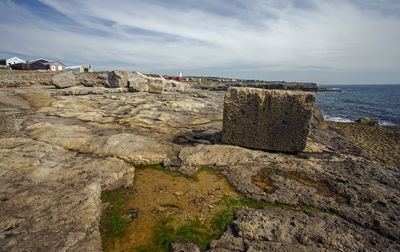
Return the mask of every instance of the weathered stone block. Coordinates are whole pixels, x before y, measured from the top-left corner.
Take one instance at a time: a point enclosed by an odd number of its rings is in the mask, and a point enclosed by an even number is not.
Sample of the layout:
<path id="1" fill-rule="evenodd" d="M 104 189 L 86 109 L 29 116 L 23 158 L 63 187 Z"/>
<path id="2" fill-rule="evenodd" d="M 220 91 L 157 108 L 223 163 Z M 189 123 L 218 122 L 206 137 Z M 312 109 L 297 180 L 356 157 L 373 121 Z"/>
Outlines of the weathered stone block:
<path id="1" fill-rule="evenodd" d="M 60 89 L 75 86 L 75 78 L 72 72 L 67 72 L 59 74 L 58 74 L 52 77 L 52 83 L 55 87 Z"/>
<path id="2" fill-rule="evenodd" d="M 149 90 L 148 82 L 147 78 L 136 73 L 131 73 L 129 78 L 128 81 L 128 90 L 131 92 L 148 92 Z"/>
<path id="3" fill-rule="evenodd" d="M 304 149 L 309 131 L 310 121 L 312 114 L 315 101 L 315 94 L 310 92 L 275 90 L 270 90 L 251 88 L 229 88 L 225 96 L 224 107 L 222 141 L 225 143 L 237 145 L 245 147 L 276 151 L 289 152 L 298 152 Z"/>
<path id="4" fill-rule="evenodd" d="M 162 93 L 164 91 L 164 87 L 163 80 L 160 78 L 150 78 L 152 77 L 148 78 L 148 83 L 147 83 L 149 88 L 148 91 L 150 93 Z"/>
<path id="5" fill-rule="evenodd" d="M 109 86 L 112 88 L 127 87 L 128 85 L 128 83 L 129 73 L 124 71 L 119 70 L 115 70 L 110 72 L 109 71 L 108 78 Z"/>
<path id="6" fill-rule="evenodd" d="M 313 112 L 313 114 L 311 120 L 311 128 L 318 129 L 324 128 L 325 123 L 323 110 L 316 106 L 315 105 Z"/>

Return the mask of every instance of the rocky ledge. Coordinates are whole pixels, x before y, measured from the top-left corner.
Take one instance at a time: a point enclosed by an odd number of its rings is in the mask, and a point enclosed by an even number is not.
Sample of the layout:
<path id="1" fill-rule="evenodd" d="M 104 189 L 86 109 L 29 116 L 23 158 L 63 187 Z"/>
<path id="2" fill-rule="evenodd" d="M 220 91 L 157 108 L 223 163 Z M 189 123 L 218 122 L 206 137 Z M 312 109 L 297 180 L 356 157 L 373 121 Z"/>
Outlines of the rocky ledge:
<path id="1" fill-rule="evenodd" d="M 188 88 L 154 93 L 144 92 L 127 93 L 125 88 L 78 87 L 59 89 L 39 86 L 28 88 L 0 88 L 0 248 L 5 251 L 102 251 L 99 227 L 102 208 L 100 192 L 132 184 L 136 166 L 161 163 L 166 169 L 192 176 L 199 168 L 208 167 L 220 172 L 236 190 L 249 199 L 300 207 L 300 211 L 283 208 L 242 209 L 237 212 L 222 237 L 210 243 L 210 251 L 328 250 L 400 251 L 400 172 L 398 166 L 382 166 L 358 146 L 320 121 L 311 129 L 304 151 L 296 154 L 263 151 L 222 144 L 221 137 L 224 92 L 219 92 Z M 196 251 L 196 244 L 176 243 L 171 247 L 177 251 Z"/>

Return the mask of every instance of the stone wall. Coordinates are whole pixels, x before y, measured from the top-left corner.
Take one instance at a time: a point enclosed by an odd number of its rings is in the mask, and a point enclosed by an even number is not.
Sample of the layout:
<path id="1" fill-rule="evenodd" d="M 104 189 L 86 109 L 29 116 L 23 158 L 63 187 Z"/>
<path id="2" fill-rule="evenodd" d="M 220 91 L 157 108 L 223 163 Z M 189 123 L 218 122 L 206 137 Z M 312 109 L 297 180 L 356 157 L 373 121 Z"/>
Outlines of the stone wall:
<path id="1" fill-rule="evenodd" d="M 55 71 L 34 71 L 12 70 L 2 70 L 0 73 L 0 88 L 22 87 L 39 86 L 46 85 L 52 86 L 52 77 L 60 73 L 61 72 Z M 108 72 L 94 72 L 88 73 L 78 72 L 74 72 L 75 79 L 78 85 L 102 87 L 108 85 Z"/>

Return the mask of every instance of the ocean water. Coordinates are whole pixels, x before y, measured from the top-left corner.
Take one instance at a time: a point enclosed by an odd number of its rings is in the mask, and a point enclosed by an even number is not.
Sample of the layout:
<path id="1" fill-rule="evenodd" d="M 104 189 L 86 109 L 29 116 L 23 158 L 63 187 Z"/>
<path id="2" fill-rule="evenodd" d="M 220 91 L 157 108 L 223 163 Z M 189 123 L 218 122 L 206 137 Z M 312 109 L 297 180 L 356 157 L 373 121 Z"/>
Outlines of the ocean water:
<path id="1" fill-rule="evenodd" d="M 342 92 L 317 92 L 317 96 L 316 105 L 324 111 L 325 119 L 330 121 L 351 122 L 356 120 L 361 117 L 368 117 L 379 122 L 380 125 L 400 125 L 400 84 L 396 85 L 385 85 L 319 85 L 320 87 L 335 88 L 342 90 Z"/>

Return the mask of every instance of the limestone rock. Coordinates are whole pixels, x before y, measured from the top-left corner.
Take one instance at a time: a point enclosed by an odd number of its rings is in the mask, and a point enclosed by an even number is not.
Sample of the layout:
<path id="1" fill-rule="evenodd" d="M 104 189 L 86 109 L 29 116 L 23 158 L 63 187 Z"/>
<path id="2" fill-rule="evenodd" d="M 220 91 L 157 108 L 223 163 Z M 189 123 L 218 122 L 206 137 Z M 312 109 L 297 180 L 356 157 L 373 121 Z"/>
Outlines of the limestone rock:
<path id="1" fill-rule="evenodd" d="M 149 87 L 147 78 L 143 75 L 139 74 L 136 72 L 132 74 L 130 74 L 128 81 L 128 90 L 131 92 L 147 92 L 149 91 Z"/>
<path id="2" fill-rule="evenodd" d="M 165 147 L 161 144 L 157 143 L 153 138 L 132 134 L 124 133 L 101 137 L 96 137 L 88 128 L 76 125 L 67 126 L 63 125 L 46 123 L 38 123 L 27 128 L 33 138 L 61 146 L 69 150 L 77 151 L 83 153 L 94 153 L 101 156 L 114 156 L 136 165 L 145 165 L 162 163 L 167 160 Z"/>
<path id="3" fill-rule="evenodd" d="M 34 93 L 25 93 L 21 95 L 24 99 L 30 102 L 32 107 L 38 108 L 45 107 L 49 106 L 50 103 L 56 100 L 55 99 L 45 94 L 36 92 L 32 92 Z"/>
<path id="4" fill-rule="evenodd" d="M 109 87 L 112 88 L 127 87 L 128 85 L 128 79 L 129 77 L 128 72 L 123 71 L 119 70 L 115 70 L 108 73 L 108 79 Z"/>
<path id="5" fill-rule="evenodd" d="M 400 248 L 399 244 L 389 239 L 384 238 L 374 232 L 368 230 L 364 230 L 360 227 L 328 214 L 316 212 L 302 211 L 295 211 L 276 208 L 266 208 L 258 210 L 246 208 L 238 211 L 235 215 L 235 219 L 220 239 L 211 243 L 209 251 L 304 251 L 375 251 L 379 243 L 379 250 L 392 251 L 398 251 Z"/>
<path id="6" fill-rule="evenodd" d="M 355 122 L 357 122 L 365 125 L 372 126 L 377 126 L 379 125 L 378 122 L 367 117 L 362 117 L 360 118 Z"/>
<path id="7" fill-rule="evenodd" d="M 179 91 L 183 92 L 185 91 L 189 88 L 189 84 L 172 80 L 165 80 L 164 83 L 165 91 Z"/>
<path id="8" fill-rule="evenodd" d="M 0 140 L 0 206 L 0 246 L 3 251 L 101 251 L 101 239 L 98 225 L 101 215 L 101 205 L 100 194 L 102 190 L 111 190 L 119 187 L 132 185 L 135 168 L 121 160 L 114 158 L 97 159 L 86 155 L 77 155 L 61 147 L 42 142 L 24 138 L 6 138 Z"/>
<path id="9" fill-rule="evenodd" d="M 0 88 L 0 141 L 0 250 L 9 251 L 101 251 L 101 240 L 98 228 L 101 208 L 100 195 L 102 191 L 132 184 L 135 169 L 132 165 L 163 163 L 165 168 L 190 175 L 200 167 L 209 167 L 218 171 L 239 192 L 249 199 L 265 202 L 307 207 L 334 212 L 341 217 L 307 211 L 294 211 L 282 209 L 246 209 L 236 213 L 234 221 L 219 240 L 211 244 L 211 251 L 252 251 L 295 250 L 362 251 L 398 251 L 400 236 L 400 170 L 379 165 L 363 153 L 362 149 L 341 135 L 327 128 L 318 129 L 312 128 L 307 143 L 307 148 L 299 155 L 263 151 L 221 144 L 222 123 L 214 121 L 222 119 L 224 93 L 204 90 L 190 89 L 185 92 L 164 92 L 158 95 L 140 92 L 126 94 L 127 88 L 104 88 L 74 87 L 61 90 L 30 86 L 27 88 Z M 344 127 L 358 127 L 357 132 L 371 129 L 370 135 L 381 127 L 371 127 L 351 122 Z M 174 190 L 172 197 L 180 196 L 182 190 Z M 16 78 L 14 83 L 25 83 Z M 52 74 L 45 72 L 46 80 Z M 136 210 L 129 213 L 134 217 Z M 394 152 L 396 145 L 392 144 Z"/>
<path id="10" fill-rule="evenodd" d="M 53 77 L 52 79 L 52 83 L 55 87 L 60 89 L 75 86 L 75 78 L 72 72 L 67 72 L 59 74 L 58 74 Z"/>
<path id="11" fill-rule="evenodd" d="M 315 106 L 313 112 L 311 120 L 311 128 L 319 129 L 317 128 L 323 128 L 325 123 L 323 111 L 319 107 Z"/>
<path id="12" fill-rule="evenodd" d="M 149 86 L 148 92 L 151 93 L 162 93 L 164 90 L 164 85 L 163 80 L 159 78 L 149 77 L 148 80 L 148 88 Z"/>
<path id="13" fill-rule="evenodd" d="M 191 242 L 175 242 L 171 244 L 171 250 L 174 252 L 199 252 L 201 251 L 199 247 L 195 244 Z"/>
<path id="14" fill-rule="evenodd" d="M 164 90 L 164 79 L 162 78 L 151 77 L 145 76 L 145 75 L 138 72 L 133 72 L 131 73 L 127 73 L 127 78 L 128 87 L 130 92 L 141 92 L 158 93 L 162 93 Z"/>
<path id="15" fill-rule="evenodd" d="M 260 151 L 255 151 L 244 148 L 238 146 L 220 145 L 207 145 L 201 144 L 194 147 L 186 147 L 181 150 L 179 157 L 182 161 L 182 165 L 186 166 L 197 167 L 201 167 L 228 166 L 242 164 L 248 164 L 254 162 L 254 160 L 260 159 L 265 156 L 264 152 Z"/>
<path id="16" fill-rule="evenodd" d="M 249 88 L 229 88 L 226 94 L 224 102 L 224 113 L 222 139 L 224 143 L 232 144 L 247 147 L 268 150 L 288 152 L 297 152 L 304 149 L 309 131 L 309 122 L 311 118 L 315 100 L 315 94 L 306 92 L 296 91 L 268 90 Z"/>
<path id="17" fill-rule="evenodd" d="M 140 79 L 140 78 L 146 80 L 146 83 L 148 87 L 148 92 L 151 93 L 162 93 L 164 90 L 164 80 L 162 77 L 156 78 L 158 77 L 149 77 L 141 73 L 137 72 L 132 72 L 134 73 L 130 73 L 130 76 L 135 76 L 135 78 Z"/>

